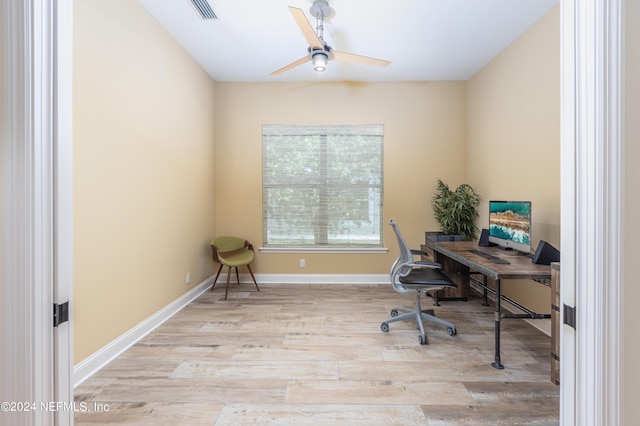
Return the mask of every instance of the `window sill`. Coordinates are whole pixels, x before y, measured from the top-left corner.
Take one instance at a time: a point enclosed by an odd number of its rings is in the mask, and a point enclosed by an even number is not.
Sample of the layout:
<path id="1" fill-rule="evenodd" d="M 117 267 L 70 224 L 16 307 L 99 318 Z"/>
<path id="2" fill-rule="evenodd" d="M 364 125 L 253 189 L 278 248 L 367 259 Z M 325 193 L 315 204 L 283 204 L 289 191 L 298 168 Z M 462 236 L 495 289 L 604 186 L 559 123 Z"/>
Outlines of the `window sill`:
<path id="1" fill-rule="evenodd" d="M 332 247 L 310 247 L 306 248 L 302 247 L 260 247 L 259 250 L 262 253 L 339 253 L 362 254 L 385 254 L 389 252 L 388 248 L 382 247 L 369 248 L 361 247 L 346 248 Z"/>

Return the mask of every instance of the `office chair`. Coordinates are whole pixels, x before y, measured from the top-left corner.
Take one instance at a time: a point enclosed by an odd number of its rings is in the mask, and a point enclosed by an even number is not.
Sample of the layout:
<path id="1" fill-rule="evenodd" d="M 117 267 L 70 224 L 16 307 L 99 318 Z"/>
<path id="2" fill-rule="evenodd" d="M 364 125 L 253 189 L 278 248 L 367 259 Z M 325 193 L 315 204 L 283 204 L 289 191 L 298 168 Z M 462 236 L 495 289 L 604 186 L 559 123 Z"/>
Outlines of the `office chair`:
<path id="1" fill-rule="evenodd" d="M 211 291 L 213 291 L 217 280 L 224 265 L 228 267 L 225 294 L 225 300 L 227 300 L 230 279 L 231 269 L 235 268 L 238 284 L 240 283 L 238 271 L 238 267 L 243 266 L 247 266 L 256 287 L 258 291 L 260 291 L 253 273 L 249 264 L 254 260 L 255 255 L 253 246 L 246 239 L 230 236 L 220 236 L 211 241 L 211 245 L 213 260 L 220 265 L 212 286 Z"/>
<path id="2" fill-rule="evenodd" d="M 381 329 L 384 333 L 389 331 L 389 323 L 404 320 L 415 320 L 420 331 L 419 340 L 420 344 L 427 344 L 427 338 L 422 321 L 430 321 L 445 326 L 450 336 L 456 335 L 457 331 L 454 324 L 436 317 L 432 310 L 422 311 L 420 302 L 421 294 L 441 290 L 447 287 L 457 287 L 441 270 L 441 265 L 434 262 L 414 261 L 414 255 L 427 255 L 426 252 L 410 249 L 401 234 L 396 222 L 390 219 L 389 223 L 395 232 L 400 250 L 400 255 L 393 264 L 390 271 L 390 280 L 396 292 L 407 295 L 414 295 L 416 299 L 414 310 L 401 307 L 397 307 L 391 310 L 391 317 L 381 324 Z"/>

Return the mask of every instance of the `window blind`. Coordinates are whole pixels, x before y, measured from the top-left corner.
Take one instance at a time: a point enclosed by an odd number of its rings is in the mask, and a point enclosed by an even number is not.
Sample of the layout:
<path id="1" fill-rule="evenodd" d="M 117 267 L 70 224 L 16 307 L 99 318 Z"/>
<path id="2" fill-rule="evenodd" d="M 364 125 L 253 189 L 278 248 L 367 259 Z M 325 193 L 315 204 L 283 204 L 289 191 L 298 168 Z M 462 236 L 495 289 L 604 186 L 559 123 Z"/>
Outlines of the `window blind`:
<path id="1" fill-rule="evenodd" d="M 383 165 L 383 125 L 294 126 L 290 125 L 263 125 L 263 240 L 265 247 L 382 247 Z"/>

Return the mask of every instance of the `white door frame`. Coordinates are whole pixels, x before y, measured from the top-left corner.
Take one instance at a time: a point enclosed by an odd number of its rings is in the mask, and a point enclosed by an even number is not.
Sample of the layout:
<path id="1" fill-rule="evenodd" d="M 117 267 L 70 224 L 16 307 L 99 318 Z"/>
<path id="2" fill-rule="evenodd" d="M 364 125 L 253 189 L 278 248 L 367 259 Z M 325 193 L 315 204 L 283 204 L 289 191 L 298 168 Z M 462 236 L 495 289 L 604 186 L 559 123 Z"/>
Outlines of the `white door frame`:
<path id="1" fill-rule="evenodd" d="M 71 384 L 72 356 L 70 325 L 66 323 L 53 330 L 53 302 L 60 302 L 71 293 L 72 266 L 71 139 L 72 0 L 3 0 L 0 5 L 0 35 L 3 45 L 0 50 L 2 101 L 2 191 L 2 259 L 3 281 L 1 307 L 4 314 L 1 331 L 3 360 L 1 370 L 2 401 L 35 404 L 28 410 L 0 413 L 8 423 L 19 425 L 73 424 L 72 388 Z"/>
<path id="2" fill-rule="evenodd" d="M 57 329 L 57 356 L 53 357 L 54 335 L 51 331 L 51 311 L 54 297 L 70 296 L 72 268 L 71 229 L 71 67 L 72 0 L 2 0 L 2 40 L 9 40 L 12 49 L 2 51 L 2 71 L 7 74 L 3 82 L 3 152 L 4 244 L 2 250 L 4 278 L 2 306 L 5 315 L 2 330 L 2 400 L 47 401 L 71 401 L 71 336 L 68 325 Z M 562 304 L 577 306 L 577 327 L 574 344 L 566 325 L 561 331 L 562 367 L 575 366 L 561 369 L 561 420 L 564 425 L 617 425 L 623 423 L 620 393 L 622 361 L 620 333 L 622 284 L 620 259 L 622 240 L 622 132 L 624 83 L 621 64 L 624 0 L 561 0 L 562 80 L 562 191 L 561 235 L 562 241 Z M 72 412 L 63 418 L 41 411 L 23 414 L 14 424 L 71 424 Z"/>
<path id="3" fill-rule="evenodd" d="M 564 324 L 561 330 L 561 423 L 565 425 L 624 425 L 621 393 L 623 364 L 622 343 L 622 271 L 624 175 L 623 165 L 624 79 L 623 71 L 624 53 L 624 0 L 561 0 L 561 124 L 562 128 L 561 143 L 561 231 L 562 251 L 561 274 L 561 304 L 576 307 L 576 330 Z"/>

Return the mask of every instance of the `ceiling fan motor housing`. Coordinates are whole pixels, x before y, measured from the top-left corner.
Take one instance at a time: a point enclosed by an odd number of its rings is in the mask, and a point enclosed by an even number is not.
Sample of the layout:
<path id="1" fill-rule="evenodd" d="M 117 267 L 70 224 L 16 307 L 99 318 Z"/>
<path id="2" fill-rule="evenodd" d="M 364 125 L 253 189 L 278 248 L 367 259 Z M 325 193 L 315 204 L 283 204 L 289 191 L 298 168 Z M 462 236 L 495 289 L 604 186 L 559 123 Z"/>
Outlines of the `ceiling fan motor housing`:
<path id="1" fill-rule="evenodd" d="M 329 59 L 333 59 L 333 56 L 332 49 L 329 45 L 325 44 L 324 43 L 323 49 L 312 47 L 308 47 L 308 54 L 309 58 L 314 58 L 312 57 L 319 54 L 325 56 Z"/>

